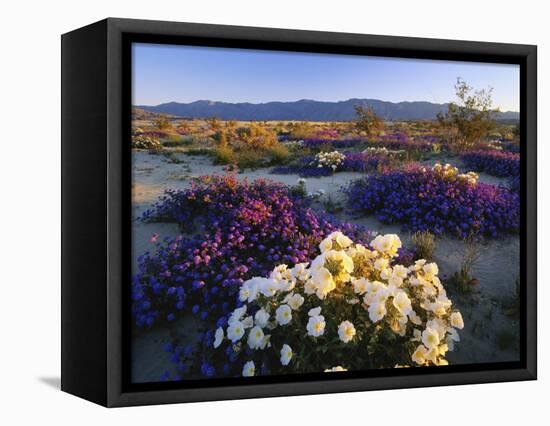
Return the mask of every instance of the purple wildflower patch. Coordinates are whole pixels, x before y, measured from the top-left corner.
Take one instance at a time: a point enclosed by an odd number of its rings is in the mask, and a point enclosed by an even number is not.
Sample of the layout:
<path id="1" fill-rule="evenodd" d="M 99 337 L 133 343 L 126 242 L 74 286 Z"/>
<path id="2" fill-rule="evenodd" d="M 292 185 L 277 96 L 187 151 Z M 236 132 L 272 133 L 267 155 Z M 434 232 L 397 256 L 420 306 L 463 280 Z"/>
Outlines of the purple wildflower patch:
<path id="1" fill-rule="evenodd" d="M 480 172 L 485 172 L 491 175 L 499 177 L 508 177 L 519 176 L 520 172 L 520 154 L 510 152 L 495 150 L 490 150 L 486 151 L 472 151 L 462 154 L 461 158 L 464 162 L 467 168 Z"/>
<path id="2" fill-rule="evenodd" d="M 355 240 L 367 243 L 371 235 L 365 228 L 345 223 L 339 223 L 315 212 L 309 206 L 307 200 L 294 196 L 286 186 L 267 180 L 260 179 L 250 183 L 245 180 L 240 183 L 234 175 L 204 177 L 190 189 L 179 191 L 170 190 L 152 209 L 144 214 L 143 219 L 150 222 L 158 221 L 177 222 L 184 231 L 193 231 L 192 235 L 169 238 L 156 244 L 154 253 L 145 253 L 138 261 L 139 268 L 132 281 L 132 312 L 138 328 L 149 327 L 160 321 L 172 321 L 184 311 L 190 311 L 204 319 L 216 319 L 238 305 L 237 293 L 241 283 L 248 278 L 267 275 L 276 265 L 283 263 L 291 265 L 309 260 L 316 251 L 321 240 L 332 231 L 340 230 Z"/>
<path id="3" fill-rule="evenodd" d="M 446 232 L 461 237 L 465 237 L 473 233 L 479 235 L 493 237 L 518 230 L 520 222 L 520 200 L 518 194 L 505 187 L 479 183 L 473 184 L 465 180 L 457 179 L 447 179 L 431 170 L 414 165 L 401 170 L 395 170 L 367 176 L 353 182 L 344 190 L 348 195 L 350 208 L 357 213 L 376 216 L 383 223 L 403 223 L 406 230 L 417 231 L 429 230 L 437 235 Z"/>
<path id="4" fill-rule="evenodd" d="M 302 177 L 315 177 L 330 176 L 336 172 L 345 171 L 353 171 L 365 173 L 387 168 L 391 166 L 393 162 L 393 157 L 383 153 L 360 152 L 358 153 L 345 153 L 345 157 L 342 164 L 335 170 L 329 167 L 319 167 L 315 161 L 315 157 L 311 156 L 303 156 L 296 164 L 292 165 L 276 167 L 270 172 L 274 174 L 297 174 Z"/>

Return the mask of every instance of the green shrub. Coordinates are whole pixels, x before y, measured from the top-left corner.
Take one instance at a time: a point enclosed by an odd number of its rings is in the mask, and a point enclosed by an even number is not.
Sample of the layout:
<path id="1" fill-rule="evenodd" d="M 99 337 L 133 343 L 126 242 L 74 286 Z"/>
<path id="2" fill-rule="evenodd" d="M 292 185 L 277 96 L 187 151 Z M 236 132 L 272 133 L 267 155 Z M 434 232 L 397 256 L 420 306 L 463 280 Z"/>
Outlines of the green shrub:
<path id="1" fill-rule="evenodd" d="M 215 148 L 213 152 L 216 164 L 231 164 L 235 162 L 235 153 L 231 147 L 226 145 L 222 145 L 224 146 L 219 146 Z"/>
<path id="2" fill-rule="evenodd" d="M 418 231 L 412 235 L 411 240 L 414 246 L 417 257 L 425 259 L 429 261 L 433 260 L 433 253 L 435 249 L 436 244 L 434 235 L 428 231 Z"/>
<path id="3" fill-rule="evenodd" d="M 163 146 L 168 147 L 175 147 L 188 146 L 191 144 L 191 140 L 188 138 L 186 138 L 176 134 L 170 134 L 167 138 L 163 139 L 162 142 Z"/>
<path id="4" fill-rule="evenodd" d="M 289 150 L 281 143 L 277 143 L 277 144 L 273 146 L 268 149 L 268 154 L 271 158 L 271 164 L 281 164 L 287 162 L 290 156 Z"/>
<path id="5" fill-rule="evenodd" d="M 249 149 L 237 152 L 236 157 L 236 162 L 239 168 L 239 169 L 254 168 L 258 168 L 265 165 L 265 152 L 261 150 L 255 150 Z"/>
<path id="6" fill-rule="evenodd" d="M 315 137 L 316 133 L 316 129 L 308 122 L 296 122 L 289 125 L 290 132 L 291 138 L 299 140 L 304 139 L 311 138 Z"/>

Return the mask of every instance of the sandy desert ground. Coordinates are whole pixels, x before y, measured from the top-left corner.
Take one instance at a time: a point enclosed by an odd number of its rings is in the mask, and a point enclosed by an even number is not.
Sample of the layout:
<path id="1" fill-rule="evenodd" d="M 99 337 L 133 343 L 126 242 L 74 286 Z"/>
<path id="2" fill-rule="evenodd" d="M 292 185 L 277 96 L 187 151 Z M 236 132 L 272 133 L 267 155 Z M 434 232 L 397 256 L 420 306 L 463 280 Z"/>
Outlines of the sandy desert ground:
<path id="1" fill-rule="evenodd" d="M 467 326 L 461 333 L 461 341 L 454 351 L 448 354 L 449 362 L 457 364 L 519 360 L 519 320 L 508 314 L 506 307 L 515 301 L 516 282 L 519 269 L 519 236 L 515 235 L 486 242 L 481 249 L 481 257 L 473 269 L 474 275 L 479 281 L 475 291 L 466 295 L 461 295 L 448 288 L 449 295 L 462 313 Z M 133 259 L 134 271 L 137 257 L 151 248 L 150 239 L 153 233 L 158 233 L 160 237 L 177 235 L 179 231 L 175 224 L 144 223 L 139 220 L 141 214 L 153 204 L 166 188 L 186 189 L 195 177 L 211 174 L 224 174 L 224 167 L 213 165 L 210 156 L 191 156 L 184 153 L 167 151 L 163 154 L 152 154 L 146 151 L 133 151 Z M 188 316 L 177 321 L 169 328 L 156 328 L 138 335 L 133 339 L 132 354 L 133 380 L 137 382 L 155 381 L 171 365 L 167 355 L 162 352 L 159 357 L 159 348 L 173 336 L 178 336 L 189 342 L 195 341 L 197 333 L 211 325 L 202 323 L 194 317 Z M 442 280 L 458 269 L 464 250 L 464 243 L 454 238 L 444 237 L 438 239 L 434 260 L 438 263 Z M 330 197 L 334 204 L 344 203 L 345 195 L 340 192 L 340 188 L 351 180 L 361 177 L 361 173 L 342 172 L 328 177 L 306 179 L 306 191 L 325 190 L 323 197 Z M 398 233 L 406 244 L 410 236 L 402 232 L 399 226 L 386 226 L 373 217 L 361 218 L 349 217 L 343 208 L 336 216 L 349 222 L 365 225 L 370 229 L 379 233 Z M 252 180 L 260 177 L 272 179 L 290 185 L 294 185 L 300 176 L 271 174 L 269 168 L 239 172 L 239 178 Z M 504 183 L 504 180 L 480 173 L 480 181 L 493 184 Z M 452 163 L 460 167 L 460 163 L 454 158 Z M 435 163 L 435 159 L 425 163 Z M 323 198 L 318 203 L 320 209 Z"/>

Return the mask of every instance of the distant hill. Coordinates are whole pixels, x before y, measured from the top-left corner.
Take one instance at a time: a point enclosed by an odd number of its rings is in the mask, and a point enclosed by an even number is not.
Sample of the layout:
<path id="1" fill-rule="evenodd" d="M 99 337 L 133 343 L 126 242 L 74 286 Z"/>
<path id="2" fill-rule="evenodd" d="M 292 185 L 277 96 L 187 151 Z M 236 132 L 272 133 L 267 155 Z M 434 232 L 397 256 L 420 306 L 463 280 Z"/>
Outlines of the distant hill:
<path id="1" fill-rule="evenodd" d="M 372 106 L 376 114 L 387 120 L 428 120 L 435 119 L 438 112 L 447 110 L 448 104 L 439 104 L 421 101 L 393 103 L 374 99 L 352 99 L 336 102 L 324 102 L 305 99 L 291 102 L 272 102 L 256 104 L 250 103 L 231 103 L 202 100 L 189 103 L 170 102 L 154 106 L 139 105 L 135 107 L 145 111 L 166 114 L 189 118 L 201 118 L 216 117 L 223 120 L 288 120 L 311 121 L 347 121 L 355 118 L 354 105 Z M 499 114 L 498 119 L 519 120 L 519 112 L 504 112 Z"/>
<path id="2" fill-rule="evenodd" d="M 157 119 L 162 116 L 166 116 L 169 118 L 173 116 L 170 114 L 158 113 L 140 108 L 134 108 L 136 107 L 132 108 L 132 119 L 135 120 L 153 120 Z"/>

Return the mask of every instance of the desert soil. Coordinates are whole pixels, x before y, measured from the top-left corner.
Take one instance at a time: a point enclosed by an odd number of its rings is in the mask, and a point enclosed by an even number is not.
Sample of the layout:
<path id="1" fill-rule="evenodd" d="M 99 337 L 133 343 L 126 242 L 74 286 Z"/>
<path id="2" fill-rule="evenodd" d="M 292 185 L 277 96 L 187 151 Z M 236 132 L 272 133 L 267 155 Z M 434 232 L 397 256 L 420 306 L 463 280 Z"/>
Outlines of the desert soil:
<path id="1" fill-rule="evenodd" d="M 447 357 L 450 363 L 463 364 L 519 360 L 519 321 L 510 315 L 507 308 L 515 301 L 516 280 L 519 272 L 519 236 L 510 236 L 488 241 L 481 248 L 480 258 L 473 269 L 473 275 L 479 282 L 474 292 L 466 295 L 459 294 L 452 288 L 446 287 L 450 297 L 463 315 L 466 328 L 460 332 L 461 341 Z M 133 267 L 135 273 L 138 257 L 153 247 L 150 240 L 154 233 L 159 234 L 159 238 L 176 235 L 180 232 L 175 224 L 157 223 L 144 223 L 138 219 L 143 212 L 150 208 L 166 188 L 181 189 L 188 188 L 195 177 L 213 174 L 224 174 L 224 167 L 213 165 L 211 159 L 205 156 L 191 156 L 178 152 L 173 152 L 168 155 L 150 153 L 143 151 L 133 151 L 132 191 L 133 203 Z M 166 370 L 173 370 L 173 365 L 162 350 L 163 345 L 176 336 L 189 343 L 195 342 L 197 333 L 212 325 L 202 323 L 192 316 L 182 318 L 167 328 L 157 328 L 137 334 L 132 340 L 132 377 L 134 382 L 158 381 L 161 374 Z M 346 172 L 327 177 L 306 179 L 306 191 L 326 191 L 318 203 L 319 208 L 330 198 L 333 205 L 345 206 L 345 196 L 339 189 L 350 181 L 362 177 L 361 173 Z M 443 281 L 458 269 L 464 252 L 464 243 L 454 238 L 444 236 L 438 239 L 434 256 Z M 379 233 L 398 233 L 407 245 L 410 236 L 402 232 L 400 226 L 382 224 L 375 217 L 359 218 L 347 215 L 344 207 L 337 215 L 340 219 L 359 224 Z M 268 178 L 290 185 L 295 185 L 300 176 L 271 174 L 268 168 L 246 171 L 237 175 L 242 179 Z M 493 184 L 505 184 L 505 180 L 481 173 L 480 181 Z M 459 167 L 463 165 L 457 159 L 438 158 L 426 162 L 426 166 L 436 162 L 449 162 Z"/>

